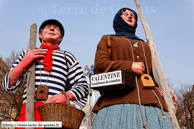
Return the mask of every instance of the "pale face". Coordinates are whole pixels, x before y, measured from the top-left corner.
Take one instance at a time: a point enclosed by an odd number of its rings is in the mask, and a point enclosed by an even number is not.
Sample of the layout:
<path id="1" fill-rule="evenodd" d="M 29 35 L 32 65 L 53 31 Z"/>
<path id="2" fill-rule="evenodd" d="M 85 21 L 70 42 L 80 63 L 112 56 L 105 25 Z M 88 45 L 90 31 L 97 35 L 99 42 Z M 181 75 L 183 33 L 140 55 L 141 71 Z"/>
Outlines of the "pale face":
<path id="1" fill-rule="evenodd" d="M 39 34 L 39 38 L 42 39 L 42 44 L 45 44 L 53 46 L 59 45 L 57 44 L 62 41 L 63 38 L 61 36 L 61 32 L 59 27 L 55 25 L 51 24 L 47 25 L 46 25 L 43 30 L 42 33 Z"/>
<path id="2" fill-rule="evenodd" d="M 122 19 L 131 26 L 134 26 L 136 22 L 135 15 L 131 12 L 133 11 L 127 10 L 121 14 Z"/>

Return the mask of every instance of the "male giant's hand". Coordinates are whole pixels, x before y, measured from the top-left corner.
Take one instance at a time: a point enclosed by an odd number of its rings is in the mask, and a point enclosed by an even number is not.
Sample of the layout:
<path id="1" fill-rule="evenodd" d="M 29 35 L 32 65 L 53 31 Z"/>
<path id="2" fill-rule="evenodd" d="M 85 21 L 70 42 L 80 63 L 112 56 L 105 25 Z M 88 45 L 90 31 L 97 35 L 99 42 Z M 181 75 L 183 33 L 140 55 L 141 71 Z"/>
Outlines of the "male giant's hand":
<path id="1" fill-rule="evenodd" d="M 27 53 L 25 55 L 20 63 L 15 67 L 14 66 L 13 72 L 14 72 L 16 76 L 20 76 L 23 71 L 36 59 L 39 58 L 43 58 L 46 53 L 45 50 L 39 49 L 35 49 L 33 50 L 29 49 Z"/>
<path id="2" fill-rule="evenodd" d="M 29 49 L 27 53 L 24 56 L 21 62 L 10 71 L 9 78 L 9 88 L 14 85 L 15 85 L 17 81 L 21 75 L 24 70 L 32 63 L 35 59 L 44 57 L 45 53 L 46 54 L 45 50 L 40 49 L 36 49 L 32 50 Z"/>
<path id="3" fill-rule="evenodd" d="M 143 62 L 133 62 L 132 65 L 131 71 L 135 73 L 135 74 L 142 75 L 145 71 L 145 67 Z"/>
<path id="4" fill-rule="evenodd" d="M 53 102 L 66 103 L 67 97 L 63 94 L 56 94 L 58 95 L 54 95 L 48 98 L 46 102 Z M 72 93 L 71 92 L 67 92 L 68 96 L 69 96 L 69 100 L 73 99 L 74 97 Z"/>

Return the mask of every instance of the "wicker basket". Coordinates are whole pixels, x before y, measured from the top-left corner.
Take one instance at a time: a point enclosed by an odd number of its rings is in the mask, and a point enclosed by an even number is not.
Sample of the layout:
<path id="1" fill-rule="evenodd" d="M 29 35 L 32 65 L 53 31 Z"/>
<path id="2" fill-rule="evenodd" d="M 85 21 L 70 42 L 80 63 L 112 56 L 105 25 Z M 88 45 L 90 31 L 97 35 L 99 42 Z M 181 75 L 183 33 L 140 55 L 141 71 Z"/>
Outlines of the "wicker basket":
<path id="1" fill-rule="evenodd" d="M 55 102 L 47 103 L 41 105 L 36 109 L 40 112 L 41 120 L 44 121 L 62 121 L 62 126 L 68 129 L 78 129 L 85 114 L 83 111 L 78 109 L 74 107 L 71 107 L 70 104 L 68 95 L 66 93 L 67 99 L 67 100 L 66 104 L 60 103 Z"/>

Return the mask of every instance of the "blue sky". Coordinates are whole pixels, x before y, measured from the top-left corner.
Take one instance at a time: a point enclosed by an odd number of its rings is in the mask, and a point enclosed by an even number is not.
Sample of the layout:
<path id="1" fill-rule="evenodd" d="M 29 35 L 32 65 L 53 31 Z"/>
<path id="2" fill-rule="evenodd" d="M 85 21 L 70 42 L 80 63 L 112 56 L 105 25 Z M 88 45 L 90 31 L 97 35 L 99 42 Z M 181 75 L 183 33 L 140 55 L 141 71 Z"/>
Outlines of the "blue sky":
<path id="1" fill-rule="evenodd" d="M 65 29 L 65 36 L 60 46 L 62 50 L 71 51 L 78 60 L 83 68 L 87 65 L 93 65 L 96 47 L 103 34 L 114 34 L 112 23 L 115 14 L 121 7 L 128 7 L 137 11 L 134 0 L 124 0 L 120 1 L 116 0 L 100 0 L 96 1 L 92 0 L 54 0 L 36 0 L 0 0 L 0 29 L 1 27 L 0 36 L 0 41 L 1 45 L 0 50 L 0 55 L 8 58 L 12 50 L 19 51 L 23 48 L 27 48 L 30 32 L 30 25 L 37 22 L 38 28 L 42 22 L 47 19 L 54 18 L 60 21 L 63 25 Z M 193 42 L 194 26 L 194 0 L 189 0 L 137 0 L 142 9 L 151 31 L 163 68 L 166 78 L 169 78 L 171 83 L 176 87 L 178 87 L 180 82 L 194 84 L 194 46 Z M 139 38 L 145 39 L 144 31 L 139 18 L 136 34 Z M 37 37 L 37 47 L 41 46 Z"/>

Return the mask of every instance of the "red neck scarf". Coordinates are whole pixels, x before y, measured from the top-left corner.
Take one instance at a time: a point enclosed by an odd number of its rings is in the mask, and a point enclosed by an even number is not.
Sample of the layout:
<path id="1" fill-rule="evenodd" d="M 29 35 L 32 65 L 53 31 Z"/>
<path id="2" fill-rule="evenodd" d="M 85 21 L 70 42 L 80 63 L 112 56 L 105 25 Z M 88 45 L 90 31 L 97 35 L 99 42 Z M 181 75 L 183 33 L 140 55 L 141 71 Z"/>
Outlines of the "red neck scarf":
<path id="1" fill-rule="evenodd" d="M 43 60 L 42 65 L 44 65 L 45 68 L 43 69 L 46 71 L 52 71 L 52 50 L 60 49 L 60 47 L 56 46 L 53 47 L 49 45 L 42 44 L 40 47 L 41 48 L 47 49 L 47 52 Z"/>

